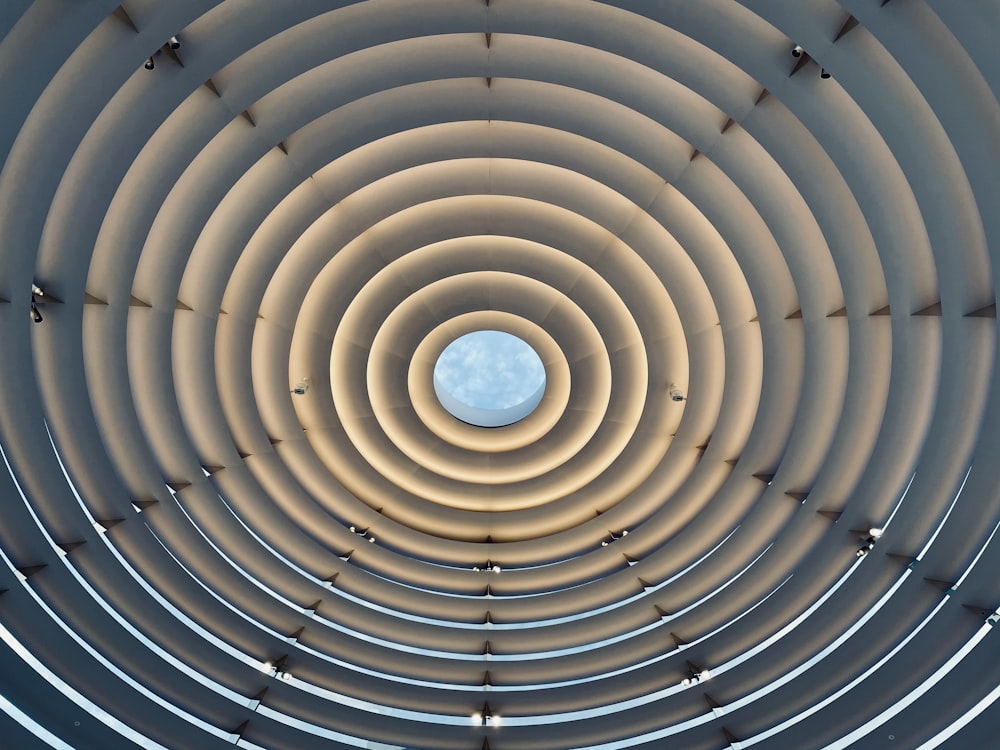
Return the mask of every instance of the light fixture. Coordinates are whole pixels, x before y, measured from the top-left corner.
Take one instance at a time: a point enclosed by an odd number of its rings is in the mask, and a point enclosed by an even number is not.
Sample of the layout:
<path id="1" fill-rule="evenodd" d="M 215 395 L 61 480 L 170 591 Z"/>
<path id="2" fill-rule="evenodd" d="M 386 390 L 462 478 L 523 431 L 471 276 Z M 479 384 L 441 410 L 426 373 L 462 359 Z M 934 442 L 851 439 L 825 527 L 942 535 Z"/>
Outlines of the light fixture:
<path id="1" fill-rule="evenodd" d="M 303 395 L 308 391 L 310 384 L 309 378 L 303 378 L 292 387 L 291 393 L 299 396 Z"/>
<path id="2" fill-rule="evenodd" d="M 701 682 L 710 678 L 712 673 L 707 669 L 702 669 L 698 672 L 695 668 L 688 671 L 688 676 L 681 681 L 682 686 L 689 686 Z"/>
<path id="3" fill-rule="evenodd" d="M 31 318 L 34 323 L 40 323 L 44 320 L 33 300 L 30 304 L 30 310 Z"/>
<path id="4" fill-rule="evenodd" d="M 684 395 L 680 388 L 675 384 L 671 383 L 668 388 L 668 390 L 671 400 L 675 402 L 680 402 L 686 400 Z"/>
<path id="5" fill-rule="evenodd" d="M 260 667 L 261 671 L 273 677 L 284 679 L 291 679 L 282 677 L 283 674 L 288 674 L 285 669 L 285 665 L 289 656 L 286 654 L 274 660 L 267 660 L 261 663 Z"/>
<path id="6" fill-rule="evenodd" d="M 489 560 L 487 560 L 484 566 L 473 566 L 472 570 L 475 572 L 484 572 L 501 573 L 501 565 L 496 564 Z"/>
<path id="7" fill-rule="evenodd" d="M 35 297 L 44 297 L 44 291 L 38 286 L 34 283 L 32 283 L 32 295 Z"/>
<path id="8" fill-rule="evenodd" d="M 147 59 L 144 65 L 146 70 L 152 70 L 156 67 L 152 56 Z"/>
<path id="9" fill-rule="evenodd" d="M 618 534 L 613 533 L 615 532 L 609 532 L 609 539 L 602 541 L 601 546 L 606 547 L 613 542 L 618 540 L 628 535 L 629 531 L 625 529 Z"/>
<path id="10" fill-rule="evenodd" d="M 348 528 L 351 532 L 363 538 L 370 543 L 374 543 L 376 540 L 374 536 L 369 534 L 369 529 L 360 529 L 353 525 Z"/>
<path id="11" fill-rule="evenodd" d="M 856 551 L 857 558 L 865 557 L 874 547 L 876 543 L 884 534 L 884 528 L 873 526 L 867 530 L 867 537 L 863 538 L 862 545 Z M 865 532 L 857 532 L 860 534 Z"/>
<path id="12" fill-rule="evenodd" d="M 471 714 L 471 720 L 474 725 L 485 726 L 492 726 L 496 727 L 500 725 L 500 717 L 493 713 L 487 701 L 480 710 L 476 711 Z"/>
<path id="13" fill-rule="evenodd" d="M 795 58 L 800 58 L 804 53 L 803 47 L 799 45 L 794 45 L 791 51 L 791 56 Z"/>
<path id="14" fill-rule="evenodd" d="M 856 550 L 856 556 L 860 558 L 866 556 L 874 547 L 876 540 L 874 536 L 869 536 L 864 541 L 863 545 Z"/>
<path id="15" fill-rule="evenodd" d="M 827 79 L 831 78 L 831 74 L 824 68 L 821 68 L 821 70 L 820 75 L 821 79 Z"/>
<path id="16" fill-rule="evenodd" d="M 176 35 L 171 37 L 168 41 L 170 48 L 174 50 L 181 48 L 181 43 L 178 37 Z"/>

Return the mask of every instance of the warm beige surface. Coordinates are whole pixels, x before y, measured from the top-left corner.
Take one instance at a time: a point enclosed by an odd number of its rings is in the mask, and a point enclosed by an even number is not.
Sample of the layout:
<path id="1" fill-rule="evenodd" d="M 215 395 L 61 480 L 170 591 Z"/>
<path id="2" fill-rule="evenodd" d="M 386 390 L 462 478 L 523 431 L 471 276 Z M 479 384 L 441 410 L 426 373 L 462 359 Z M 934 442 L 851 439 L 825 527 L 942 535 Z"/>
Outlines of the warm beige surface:
<path id="1" fill-rule="evenodd" d="M 1000 2 L 970 0 L 149 0 L 2 0 L 0 14 L 0 418 L 0 560 L 0 728 L 21 748 L 323 748 L 553 750 L 632 747 L 653 750 L 989 747 L 1000 709 L 961 718 L 998 685 L 996 634 L 976 635 L 1000 602 L 999 487 L 995 291 L 1000 239 Z M 452 339 L 477 329 L 505 330 L 531 343 L 545 364 L 548 387 L 538 410 L 510 428 L 480 429 L 451 418 L 434 397 L 433 362 Z M 31 280 L 45 288 L 40 326 L 26 315 Z M 868 557 L 854 556 L 870 526 L 889 526 Z M 503 721 L 495 728 L 469 719 L 485 702 Z M 682 687 L 688 670 L 711 668 L 711 681 Z M 143 61 L 175 32 L 183 47 Z M 17 710 L 45 727 L 25 734 Z M 809 54 L 800 67 L 789 53 L 795 43 Z M 670 401 L 670 383 L 689 399 Z"/>

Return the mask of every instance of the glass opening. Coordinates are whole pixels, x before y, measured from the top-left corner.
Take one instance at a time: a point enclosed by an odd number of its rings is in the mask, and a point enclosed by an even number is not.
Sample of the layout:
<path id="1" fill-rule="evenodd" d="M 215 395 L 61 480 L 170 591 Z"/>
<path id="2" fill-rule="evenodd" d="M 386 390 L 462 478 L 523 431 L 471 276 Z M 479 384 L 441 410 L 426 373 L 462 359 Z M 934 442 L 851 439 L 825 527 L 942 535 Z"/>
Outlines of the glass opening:
<path id="1" fill-rule="evenodd" d="M 443 351 L 435 364 L 433 381 L 436 394 L 443 407 L 459 420 L 479 427 L 501 427 L 520 421 L 533 412 L 544 395 L 546 379 L 544 365 L 535 350 L 520 338 L 501 331 L 483 330 L 464 335 L 450 343 Z"/>

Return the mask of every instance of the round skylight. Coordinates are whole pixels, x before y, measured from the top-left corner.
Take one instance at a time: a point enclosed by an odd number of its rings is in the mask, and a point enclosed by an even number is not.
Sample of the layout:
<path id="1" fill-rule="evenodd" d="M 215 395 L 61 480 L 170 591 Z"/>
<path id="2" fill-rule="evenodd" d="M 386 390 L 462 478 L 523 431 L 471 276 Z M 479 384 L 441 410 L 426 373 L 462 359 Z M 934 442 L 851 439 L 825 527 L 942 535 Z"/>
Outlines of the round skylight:
<path id="1" fill-rule="evenodd" d="M 499 427 L 512 424 L 530 415 L 540 402 L 545 390 L 545 370 L 541 360 L 533 348 L 520 338 L 501 331 L 483 330 L 464 335 L 450 343 L 439 356 L 434 369 L 434 388 L 439 401 L 446 410 L 461 421 L 481 427 Z"/>

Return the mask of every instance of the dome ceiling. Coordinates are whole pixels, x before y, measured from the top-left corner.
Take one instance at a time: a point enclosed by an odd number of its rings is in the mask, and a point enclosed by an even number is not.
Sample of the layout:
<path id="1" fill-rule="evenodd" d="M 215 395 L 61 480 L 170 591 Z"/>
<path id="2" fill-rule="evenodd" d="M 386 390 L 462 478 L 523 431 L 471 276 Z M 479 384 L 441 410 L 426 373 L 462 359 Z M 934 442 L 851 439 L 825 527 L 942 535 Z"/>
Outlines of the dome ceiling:
<path id="1" fill-rule="evenodd" d="M 1000 564 L 995 278 L 1000 242 L 1000 4 L 943 0 L 487 0 L 125 0 L 6 0 L 0 10 L 0 449 L 0 727 L 16 748 L 189 748 L 438 750 L 987 748 L 1000 722 L 997 568 Z M 434 364 L 449 342 L 480 329 L 512 333 L 536 351 L 545 368 L 545 394 L 530 415 L 506 427 L 481 428 L 454 418 L 435 395 Z"/>

